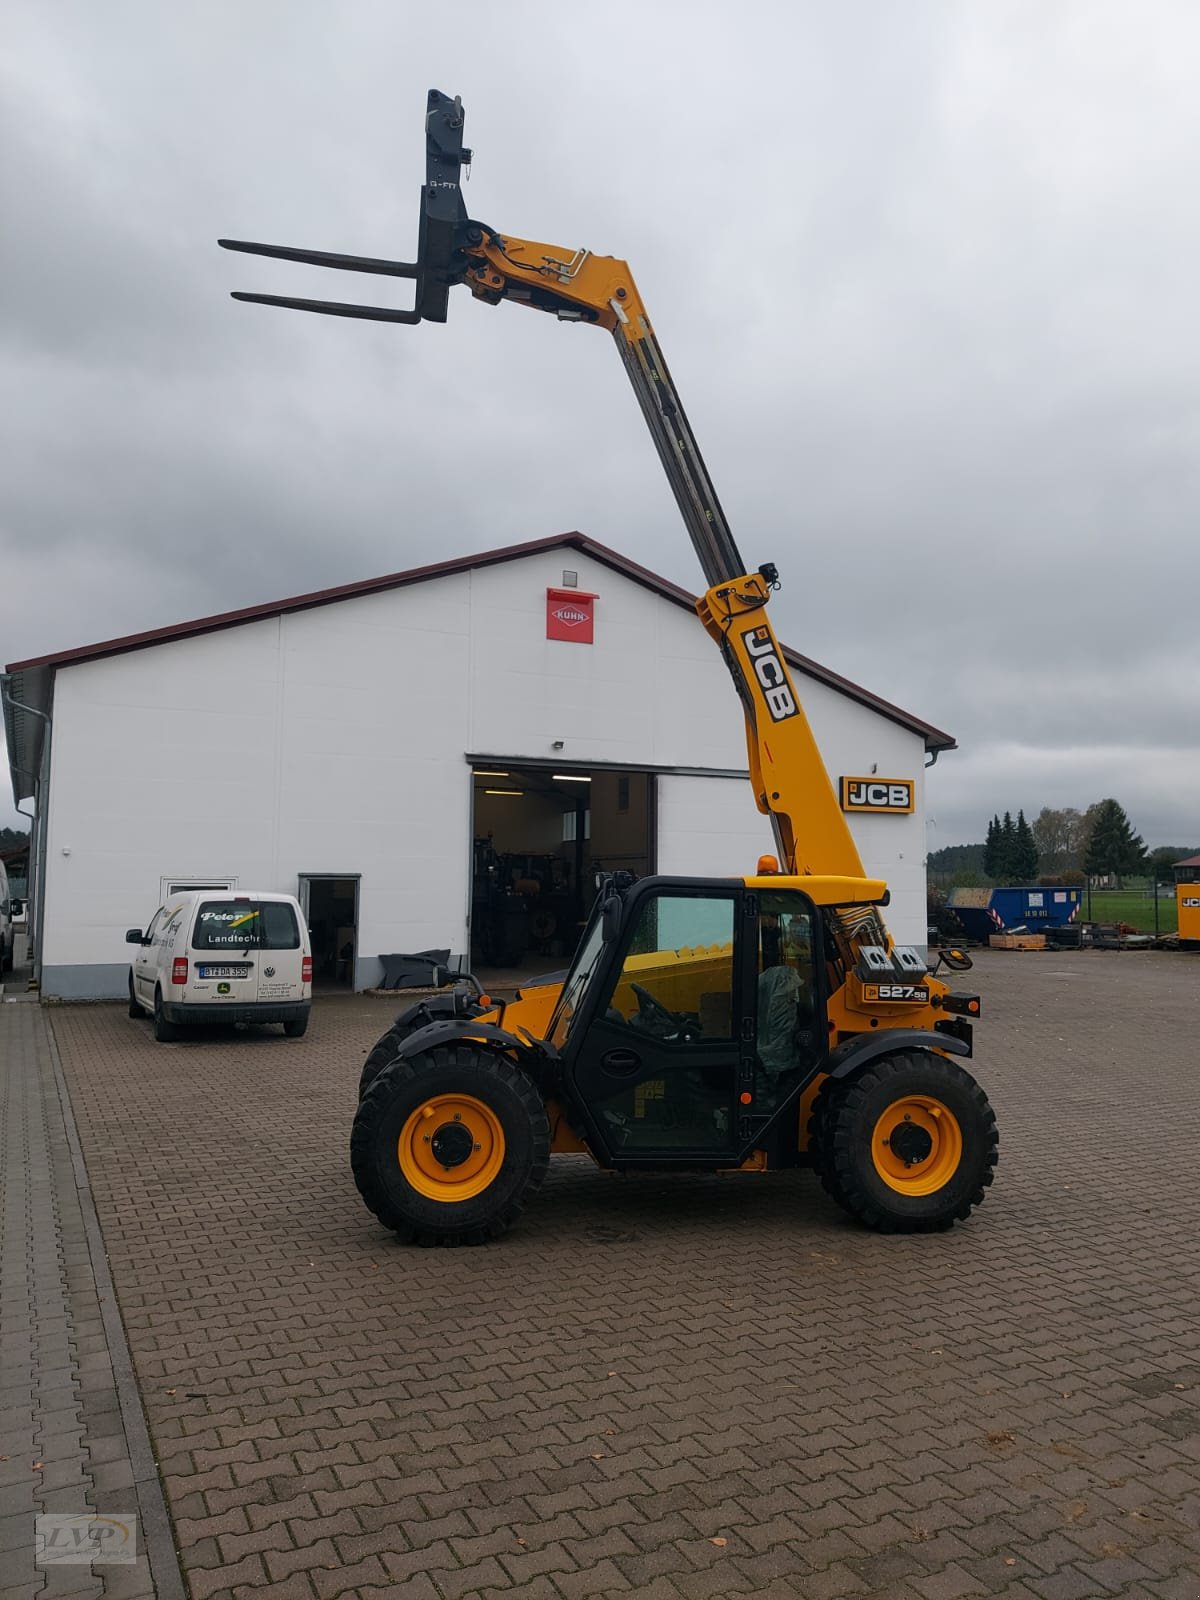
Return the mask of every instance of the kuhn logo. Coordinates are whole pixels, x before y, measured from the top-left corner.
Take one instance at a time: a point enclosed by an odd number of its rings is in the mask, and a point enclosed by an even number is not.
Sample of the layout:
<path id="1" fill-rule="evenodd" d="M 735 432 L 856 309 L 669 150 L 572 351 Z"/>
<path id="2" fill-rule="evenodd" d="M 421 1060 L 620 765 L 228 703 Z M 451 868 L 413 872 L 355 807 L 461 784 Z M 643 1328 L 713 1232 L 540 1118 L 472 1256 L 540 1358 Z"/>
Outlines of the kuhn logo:
<path id="1" fill-rule="evenodd" d="M 777 722 L 797 715 L 799 709 L 773 639 L 768 629 L 760 627 L 746 631 L 740 637 L 748 654 L 772 719 Z"/>
<path id="2" fill-rule="evenodd" d="M 578 607 L 563 605 L 554 609 L 551 614 L 556 620 L 567 626 L 577 626 L 585 623 L 590 620 L 588 612 Z"/>
<path id="3" fill-rule="evenodd" d="M 914 810 L 913 783 L 908 780 L 886 779 L 870 777 L 843 777 L 841 781 L 841 805 L 845 811 L 862 811 L 908 813 Z"/>

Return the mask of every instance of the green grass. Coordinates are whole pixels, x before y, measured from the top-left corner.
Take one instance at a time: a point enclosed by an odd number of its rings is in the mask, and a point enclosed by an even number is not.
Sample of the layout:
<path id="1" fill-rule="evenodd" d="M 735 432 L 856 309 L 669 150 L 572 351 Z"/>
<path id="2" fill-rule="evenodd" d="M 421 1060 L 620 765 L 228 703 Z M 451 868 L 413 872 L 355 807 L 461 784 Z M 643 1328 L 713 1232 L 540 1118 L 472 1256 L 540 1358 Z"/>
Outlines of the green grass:
<path id="1" fill-rule="evenodd" d="M 1091 920 L 1099 922 L 1126 922 L 1142 932 L 1153 933 L 1155 929 L 1154 901 L 1146 891 L 1137 889 L 1109 890 L 1091 889 Z M 1177 910 L 1174 896 L 1169 899 L 1160 899 L 1158 905 L 1158 932 L 1163 933 L 1177 931 Z M 1080 917 L 1088 918 L 1088 895 L 1085 887 Z"/>

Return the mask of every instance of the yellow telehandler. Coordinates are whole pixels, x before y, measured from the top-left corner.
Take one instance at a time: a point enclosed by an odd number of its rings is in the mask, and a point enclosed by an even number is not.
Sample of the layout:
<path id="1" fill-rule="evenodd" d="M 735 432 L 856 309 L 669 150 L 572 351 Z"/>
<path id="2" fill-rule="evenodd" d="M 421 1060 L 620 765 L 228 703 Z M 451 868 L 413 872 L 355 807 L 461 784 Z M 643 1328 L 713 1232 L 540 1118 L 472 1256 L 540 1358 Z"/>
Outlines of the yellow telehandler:
<path id="1" fill-rule="evenodd" d="M 461 100 L 429 91 L 418 261 L 410 263 L 222 239 L 227 249 L 416 281 L 412 311 L 243 293 L 234 298 L 334 315 L 404 323 L 446 320 L 450 288 L 463 283 L 485 303 L 510 301 L 612 333 L 691 536 L 707 585 L 696 611 L 728 667 L 744 710 L 751 780 L 759 809 L 770 816 L 778 851 L 741 879 L 605 875 L 579 946 L 564 980 L 521 990 L 516 1001 L 492 1005 L 472 980 L 405 1011 L 367 1058 L 350 1142 L 354 1179 L 371 1212 L 406 1240 L 434 1246 L 482 1243 L 503 1233 L 542 1183 L 552 1154 L 586 1152 L 604 1169 L 747 1172 L 811 1165 L 832 1197 L 865 1225 L 886 1232 L 944 1230 L 982 1202 L 997 1160 L 997 1123 L 984 1092 L 959 1062 L 970 1055 L 979 996 L 952 992 L 936 971 L 970 967 L 963 952 L 942 952 L 933 973 L 917 949 L 895 945 L 879 913 L 889 900 L 885 882 L 867 877 L 767 614 L 778 573 L 771 563 L 746 571 L 626 262 L 513 237 L 468 217 L 459 184 L 465 151 Z"/>

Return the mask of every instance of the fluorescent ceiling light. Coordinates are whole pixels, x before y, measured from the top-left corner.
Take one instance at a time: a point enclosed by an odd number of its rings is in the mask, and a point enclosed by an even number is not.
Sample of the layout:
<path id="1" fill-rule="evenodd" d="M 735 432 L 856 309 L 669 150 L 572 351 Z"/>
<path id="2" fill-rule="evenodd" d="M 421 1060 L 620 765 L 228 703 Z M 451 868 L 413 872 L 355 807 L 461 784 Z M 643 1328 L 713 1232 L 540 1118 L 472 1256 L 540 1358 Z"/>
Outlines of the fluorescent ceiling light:
<path id="1" fill-rule="evenodd" d="M 589 783 L 592 781 L 591 777 L 586 775 L 557 773 L 559 774 L 552 774 L 552 781 L 561 781 L 585 783 Z"/>
<path id="2" fill-rule="evenodd" d="M 484 790 L 486 795 L 522 796 L 524 792 L 518 789 L 504 788 L 489 788 Z"/>
<path id="3" fill-rule="evenodd" d="M 505 771 L 494 771 L 479 769 L 474 769 L 474 777 L 485 777 L 506 778 L 510 776 L 509 772 Z"/>

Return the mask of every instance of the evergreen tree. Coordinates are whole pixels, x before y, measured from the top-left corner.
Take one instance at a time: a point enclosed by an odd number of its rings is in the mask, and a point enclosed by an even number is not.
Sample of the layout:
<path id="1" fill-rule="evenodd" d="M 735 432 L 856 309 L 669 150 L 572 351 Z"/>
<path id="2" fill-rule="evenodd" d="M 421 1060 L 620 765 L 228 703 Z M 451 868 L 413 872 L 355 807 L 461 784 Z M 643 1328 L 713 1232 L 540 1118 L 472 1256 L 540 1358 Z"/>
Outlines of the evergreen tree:
<path id="1" fill-rule="evenodd" d="M 1023 882 L 1033 882 L 1038 876 L 1039 854 L 1033 834 L 1021 808 L 1018 813 L 1014 842 L 1014 879 Z"/>
<path id="2" fill-rule="evenodd" d="M 1018 875 L 1016 827 L 1010 812 L 1006 811 L 1000 826 L 996 852 L 996 878 L 1003 883 L 1008 883 L 1014 880 Z"/>
<path id="3" fill-rule="evenodd" d="M 997 850 L 1000 831 L 999 817 L 995 814 L 988 824 L 984 848 L 983 865 L 984 873 L 989 877 L 997 877 Z"/>
<path id="4" fill-rule="evenodd" d="M 1115 799 L 1107 798 L 1093 807 L 1094 819 L 1085 859 L 1085 869 L 1093 876 L 1113 876 L 1120 888 L 1122 876 L 1138 872 L 1145 865 L 1146 849 L 1142 837 L 1134 831 L 1126 813 Z"/>

